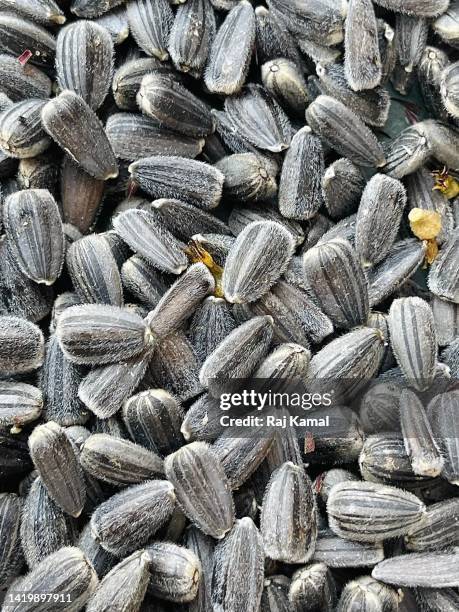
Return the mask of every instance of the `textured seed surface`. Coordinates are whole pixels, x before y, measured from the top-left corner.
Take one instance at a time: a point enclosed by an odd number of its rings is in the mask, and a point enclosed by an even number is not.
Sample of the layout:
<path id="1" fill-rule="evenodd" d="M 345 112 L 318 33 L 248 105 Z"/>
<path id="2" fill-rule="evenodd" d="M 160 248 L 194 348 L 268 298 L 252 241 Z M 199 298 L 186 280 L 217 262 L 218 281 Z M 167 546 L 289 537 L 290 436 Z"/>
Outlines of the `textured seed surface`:
<path id="1" fill-rule="evenodd" d="M 356 91 L 371 89 L 380 84 L 382 75 L 376 18 L 372 2 L 368 0 L 351 0 L 349 6 L 345 24 L 345 56 L 344 67 L 347 80 L 351 88 Z"/>
<path id="2" fill-rule="evenodd" d="M 4 373 L 9 373 L 14 374 L 34 370 L 42 365 L 44 356 L 44 340 L 42 332 L 36 325 L 22 318 L 11 316 L 0 316 L 0 369 Z"/>
<path id="3" fill-rule="evenodd" d="M 191 602 L 196 596 L 201 578 L 201 564 L 195 553 L 188 549 L 168 542 L 158 542 L 150 545 L 145 550 L 150 578 L 148 586 L 148 593 L 160 599 L 176 602 Z"/>
<path id="4" fill-rule="evenodd" d="M 39 418 L 43 408 L 43 397 L 40 390 L 30 384 L 0 381 L 0 425 L 3 427 L 9 427 L 19 428 Z"/>
<path id="5" fill-rule="evenodd" d="M 156 57 L 162 61 L 168 59 L 167 46 L 173 19 L 173 14 L 170 6 L 167 0 L 130 0 L 127 5 L 127 14 L 130 31 L 137 44 L 147 55 Z"/>
<path id="6" fill-rule="evenodd" d="M 48 149 L 50 142 L 50 138 L 43 129 L 40 118 L 42 108 L 45 104 L 45 100 L 35 99 L 25 100 L 13 104 L 1 113 L 0 120 L 0 145 L 4 152 L 11 157 L 23 159 L 32 158 Z"/>
<path id="7" fill-rule="evenodd" d="M 458 556 L 457 549 L 452 549 L 452 552 L 414 553 L 385 560 L 376 566 L 372 573 L 373 577 L 384 582 L 401 586 L 434 588 L 457 587 L 459 580 L 457 574 L 457 566 Z"/>

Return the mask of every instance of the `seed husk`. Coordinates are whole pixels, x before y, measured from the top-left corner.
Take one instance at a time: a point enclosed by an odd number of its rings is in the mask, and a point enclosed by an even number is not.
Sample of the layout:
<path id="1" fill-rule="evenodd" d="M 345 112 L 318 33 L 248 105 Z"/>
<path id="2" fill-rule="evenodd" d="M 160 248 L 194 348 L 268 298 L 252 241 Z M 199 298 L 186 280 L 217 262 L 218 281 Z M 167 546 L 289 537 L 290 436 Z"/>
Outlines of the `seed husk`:
<path id="1" fill-rule="evenodd" d="M 205 393 L 194 402 L 189 408 L 181 425 L 181 432 L 184 438 L 188 442 L 198 441 L 211 442 L 215 441 L 223 432 L 224 428 L 220 422 L 220 412 L 218 400 L 214 399 L 211 395 Z"/>
<path id="2" fill-rule="evenodd" d="M 49 137 L 43 129 L 41 123 L 41 112 L 46 102 L 39 99 L 28 99 L 13 104 L 1 113 L 0 118 L 0 146 L 8 156 L 22 159 L 34 157 L 45 151 L 49 146 L 51 141 Z"/>
<path id="3" fill-rule="evenodd" d="M 43 334 L 37 326 L 23 318 L 12 316 L 0 316 L 0 369 L 3 374 L 14 374 L 31 371 L 38 368 L 42 365 L 44 357 L 44 339 Z"/>
<path id="4" fill-rule="evenodd" d="M 386 381 L 372 385 L 363 397 L 360 406 L 360 419 L 365 432 L 368 434 L 378 433 L 384 431 L 391 432 L 399 430 L 399 408 L 401 388 L 398 384 Z"/>
<path id="5" fill-rule="evenodd" d="M 428 278 L 428 286 L 431 292 L 441 298 L 455 303 L 459 303 L 459 260 L 457 254 L 457 245 L 459 241 L 459 232 L 455 230 L 447 242 L 443 245 L 439 255 L 431 267 Z"/>
<path id="6" fill-rule="evenodd" d="M 23 508 L 23 502 L 18 495 L 11 493 L 1 493 L 0 496 L 0 537 L 3 545 L 0 556 L 0 584 L 2 588 L 7 587 L 10 582 L 20 571 L 23 558 L 21 547 L 20 534 L 20 527 Z"/>
<path id="7" fill-rule="evenodd" d="M 414 553 L 393 557 L 381 562 L 373 569 L 372 576 L 378 580 L 399 586 L 435 588 L 457 587 L 459 582 L 457 574 L 457 563 L 459 559 L 459 554 L 455 548 L 450 552 L 438 552 Z"/>
<path id="8" fill-rule="evenodd" d="M 234 208 L 230 214 L 228 221 L 228 225 L 233 234 L 237 236 L 248 225 L 256 221 L 269 221 L 277 223 L 286 228 L 292 235 L 295 241 L 295 245 L 299 245 L 303 243 L 305 239 L 305 232 L 301 225 L 298 221 L 287 219 L 280 214 L 274 207 L 270 206 L 266 203 L 261 204 L 251 204 L 250 207 Z"/>
<path id="9" fill-rule="evenodd" d="M 204 534 L 194 526 L 190 526 L 185 533 L 185 546 L 196 555 L 200 562 L 201 566 L 201 578 L 195 599 L 189 604 L 191 612 L 210 612 L 212 608 L 211 597 L 211 585 L 215 542 L 211 537 Z"/>
<path id="10" fill-rule="evenodd" d="M 327 167 L 322 177 L 322 188 L 325 207 L 332 218 L 342 218 L 355 212 L 359 202 L 365 186 L 365 181 L 360 169 L 348 159 L 344 158 L 340 158 Z"/>
<path id="11" fill-rule="evenodd" d="M 335 609 L 336 599 L 336 586 L 332 574 L 324 563 L 316 563 L 314 562 L 294 572 L 290 585 L 289 594 L 289 600 L 294 609 L 303 608 L 320 611 L 331 612 Z"/>
<path id="12" fill-rule="evenodd" d="M 306 108 L 310 100 L 310 95 L 301 69 L 295 61 L 291 61 L 283 57 L 279 57 L 263 64 L 261 71 L 262 82 L 265 88 L 278 102 L 286 111 L 291 113 L 296 116 L 303 117 Z"/>
<path id="13" fill-rule="evenodd" d="M 104 181 L 95 179 L 80 168 L 69 156 L 65 156 L 62 167 L 60 193 L 61 197 L 62 213 L 64 221 L 73 225 L 79 229 L 82 233 L 86 233 L 92 226 L 96 218 L 103 198 L 104 188 Z"/>
<path id="14" fill-rule="evenodd" d="M 416 15 L 420 17 L 434 17 L 443 13 L 447 10 L 449 3 L 445 0 L 375 0 L 376 4 L 395 12 L 398 12 L 410 15 Z"/>
<path id="15" fill-rule="evenodd" d="M 459 606 L 459 596 L 454 588 L 416 588 L 414 591 L 418 605 L 440 612 L 453 612 Z"/>
<path id="16" fill-rule="evenodd" d="M 246 153 L 240 153 L 227 156 L 217 162 L 216 167 L 224 174 L 223 196 L 229 200 L 234 200 L 242 203 L 262 200 L 268 200 L 277 193 L 277 188 L 276 176 L 278 172 L 278 167 L 276 163 L 267 157 L 248 152 Z"/>
<path id="17" fill-rule="evenodd" d="M 196 311 L 190 323 L 190 329 L 189 336 L 199 358 L 204 361 L 236 326 L 236 323 L 231 313 L 231 310 L 227 302 L 221 298 L 210 296 L 203 301 Z"/>
<path id="18" fill-rule="evenodd" d="M 330 568 L 366 567 L 375 565 L 384 559 L 384 551 L 382 543 L 364 543 L 347 540 L 337 536 L 330 530 L 319 531 L 318 539 L 315 546 L 313 558 L 314 562 L 324 563 Z"/>
<path id="19" fill-rule="evenodd" d="M 140 48 L 148 55 L 156 57 L 162 61 L 167 60 L 169 56 L 167 50 L 168 42 L 173 20 L 173 15 L 172 10 L 167 0 L 130 0 L 127 5 L 127 16 L 129 24 L 130 32 Z"/>
<path id="20" fill-rule="evenodd" d="M 255 11 L 256 31 L 256 51 L 259 64 L 264 64 L 272 60 L 276 60 L 279 58 L 285 58 L 300 66 L 302 61 L 294 39 L 289 32 L 285 29 L 272 12 L 262 5 L 256 7 Z"/>
<path id="21" fill-rule="evenodd" d="M 16 13 L 34 21 L 34 22 L 48 26 L 48 25 L 65 24 L 66 18 L 60 7 L 52 0 L 18 0 L 13 3 L 9 0 L 2 0 L 0 3 L 1 10 L 10 10 Z"/>
<path id="22" fill-rule="evenodd" d="M 0 426 L 5 427 L 11 427 L 13 433 L 29 423 L 36 420 L 40 417 L 43 407 L 43 399 L 41 391 L 35 387 L 26 383 L 16 382 L 0 381 Z"/>
<path id="23" fill-rule="evenodd" d="M 38 68 L 32 65 L 28 65 L 24 67 L 11 55 L 2 53 L 0 56 L 0 92 L 4 93 L 14 102 L 34 98 L 44 99 L 49 97 L 51 93 L 52 83 L 49 77 Z"/>
<path id="24" fill-rule="evenodd" d="M 97 24 L 107 29 L 112 39 L 114 45 L 119 45 L 127 39 L 129 35 L 129 26 L 127 18 L 127 13 L 124 7 L 120 7 L 105 14 L 95 20 Z"/>
<path id="25" fill-rule="evenodd" d="M 416 552 L 423 552 L 435 550 L 442 550 L 458 545 L 459 540 L 459 536 L 457 532 L 457 522 L 459 519 L 459 501 L 456 499 L 449 499 L 432 505 L 428 507 L 424 521 L 417 530 L 412 531 L 405 539 L 408 550 Z"/>
<path id="26" fill-rule="evenodd" d="M 426 45 L 428 33 L 428 24 L 427 19 L 399 14 L 396 16 L 395 39 L 399 62 L 406 72 L 410 72 L 419 64 Z"/>
<path id="27" fill-rule="evenodd" d="M 107 12 L 121 3 L 121 0 L 103 0 L 102 2 L 99 0 L 72 0 L 70 8 L 71 12 L 81 18 L 90 19 L 97 17 Z"/>
<path id="28" fill-rule="evenodd" d="M 458 428 L 456 416 L 459 398 L 456 392 L 441 393 L 431 401 L 428 406 L 428 416 L 435 440 L 443 457 L 444 463 L 442 472 L 442 476 L 452 483 L 457 485 L 459 481 L 459 437 L 457 432 Z"/>
<path id="29" fill-rule="evenodd" d="M 170 72 L 171 66 L 153 57 L 145 58 L 142 57 L 128 60 L 119 67 L 113 75 L 112 90 L 116 105 L 122 110 L 137 111 L 138 109 L 136 98 L 138 92 L 143 78 L 147 74 L 151 72 L 159 73 Z"/>

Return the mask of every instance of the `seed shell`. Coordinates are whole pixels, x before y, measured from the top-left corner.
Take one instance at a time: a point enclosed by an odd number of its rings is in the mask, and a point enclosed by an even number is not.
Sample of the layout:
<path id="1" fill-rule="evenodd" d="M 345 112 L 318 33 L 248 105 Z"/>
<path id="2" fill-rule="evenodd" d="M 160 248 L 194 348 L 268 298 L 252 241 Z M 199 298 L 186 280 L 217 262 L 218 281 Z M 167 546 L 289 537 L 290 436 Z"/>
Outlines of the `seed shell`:
<path id="1" fill-rule="evenodd" d="M 121 278 L 124 289 L 129 291 L 130 294 L 149 308 L 155 307 L 167 289 L 167 286 L 163 276 L 147 262 L 138 256 L 132 256 L 123 263 L 121 270 Z"/>
<path id="2" fill-rule="evenodd" d="M 45 151 L 50 146 L 50 138 L 43 129 L 41 123 L 41 113 L 42 109 L 45 104 L 45 100 L 35 99 L 28 99 L 13 104 L 1 113 L 0 118 L 0 145 L 7 155 L 16 158 L 29 158 L 34 157 Z"/>
<path id="3" fill-rule="evenodd" d="M 435 440 L 443 457 L 444 463 L 442 476 L 452 483 L 457 485 L 459 481 L 459 441 L 457 417 L 457 410 L 459 398 L 457 392 L 441 393 L 431 401 L 428 406 L 428 416 Z"/>
<path id="4" fill-rule="evenodd" d="M 312 561 L 326 564 L 330 568 L 337 568 L 364 567 L 373 566 L 384 559 L 384 551 L 382 543 L 368 543 L 356 542 L 344 539 L 335 535 L 331 530 L 319 531 L 319 535 L 316 544 Z"/>
<path id="5" fill-rule="evenodd" d="M 12 11 L 36 22 L 47 26 L 65 23 L 66 19 L 60 7 L 52 0 L 16 0 L 12 3 L 11 0 L 0 0 L 0 9 L 3 11 Z"/>
<path id="6" fill-rule="evenodd" d="M 298 221 L 287 219 L 280 214 L 274 207 L 270 206 L 266 203 L 261 204 L 252 204 L 248 207 L 234 208 L 231 212 L 228 221 L 228 225 L 233 234 L 237 236 L 248 225 L 256 221 L 269 221 L 274 222 L 283 226 L 291 233 L 297 246 L 303 243 L 305 239 L 305 233 L 301 225 Z"/>
<path id="7" fill-rule="evenodd" d="M 285 29 L 272 12 L 262 5 L 256 7 L 255 11 L 256 33 L 256 52 L 259 64 L 261 65 L 272 60 L 276 60 L 279 58 L 285 58 L 300 66 L 302 61 L 294 40 L 290 33 Z"/>
<path id="8" fill-rule="evenodd" d="M 162 61 L 167 60 L 169 56 L 167 50 L 167 46 L 172 25 L 173 19 L 173 15 L 172 10 L 167 0 L 130 0 L 127 4 L 127 16 L 129 24 L 130 32 L 140 48 L 148 55 L 156 57 Z"/>
<path id="9" fill-rule="evenodd" d="M 113 45 L 119 45 L 127 39 L 129 35 L 129 26 L 127 18 L 127 13 L 124 7 L 121 7 L 104 14 L 96 20 L 97 24 L 107 29 L 112 39 Z"/>
<path id="10" fill-rule="evenodd" d="M 457 572 L 457 564 L 459 560 L 459 554 L 455 548 L 450 552 L 438 552 L 416 553 L 393 557 L 378 564 L 373 570 L 372 575 L 375 579 L 398 586 L 436 588 L 457 587 L 459 583 Z"/>
<path id="11" fill-rule="evenodd" d="M 229 200 L 241 202 L 264 200 L 268 200 L 276 194 L 277 190 L 276 176 L 278 172 L 278 166 L 274 161 L 264 156 L 246 152 L 227 156 L 217 162 L 216 166 L 224 175 L 223 195 Z"/>
<path id="12" fill-rule="evenodd" d="M 295 571 L 292 577 L 289 590 L 289 601 L 293 609 L 305 609 L 320 610 L 324 612 L 331 612 L 335 609 L 336 599 L 336 588 L 332 574 L 324 563 L 312 563 Z"/>
<path id="13" fill-rule="evenodd" d="M 375 0 L 375 3 L 391 11 L 403 13 L 410 15 L 416 15 L 420 17 L 435 17 L 443 13 L 447 10 L 449 2 L 446 0 Z"/>
<path id="14" fill-rule="evenodd" d="M 44 357 L 44 341 L 43 334 L 37 326 L 25 319 L 12 316 L 0 316 L 0 369 L 3 375 L 9 373 L 13 374 L 31 371 L 37 369 L 42 365 Z"/>
<path id="15" fill-rule="evenodd" d="M 459 596 L 456 590 L 449 588 L 418 588 L 414 589 L 416 600 L 419 606 L 438 611 L 439 612 L 454 612 L 459 605 Z"/>
<path id="16" fill-rule="evenodd" d="M 10 493 L 1 493 L 0 496 L 0 538 L 2 542 L 2 548 L 0 556 L 0 584 L 2 589 L 7 587 L 11 581 L 20 571 L 23 560 L 20 538 L 20 530 L 21 518 L 23 510 L 23 503 L 21 499 L 18 495 Z"/>
<path id="17" fill-rule="evenodd" d="M 197 556 L 189 549 L 167 542 L 156 542 L 147 547 L 145 551 L 150 578 L 148 587 L 149 594 L 164 600 L 176 602 L 190 602 L 196 597 L 201 579 L 201 564 Z"/>
<path id="18" fill-rule="evenodd" d="M 47 98 L 51 95 L 51 90 L 52 84 L 50 78 L 38 68 L 32 65 L 22 66 L 15 57 L 2 53 L 0 56 L 0 92 L 5 94 L 14 102 L 31 98 L 38 98 L 42 99 Z"/>
<path id="19" fill-rule="evenodd" d="M 457 247 L 459 243 L 459 233 L 456 229 L 449 239 L 443 246 L 437 258 L 431 267 L 428 277 L 428 286 L 431 292 L 441 298 L 455 303 L 459 303 L 459 251 Z"/>
<path id="20" fill-rule="evenodd" d="M 384 431 L 391 432 L 399 430 L 399 409 L 401 389 L 399 385 L 388 381 L 384 381 L 372 385 L 362 398 L 360 406 L 360 420 L 364 430 L 367 434 L 378 433 Z"/>
<path id="21" fill-rule="evenodd" d="M 457 528 L 457 523 L 459 519 L 459 499 L 449 499 L 432 505 L 428 507 L 424 521 L 417 530 L 412 531 L 405 539 L 408 550 L 416 552 L 422 552 L 447 549 L 452 546 L 457 546 L 459 541 L 459 536 Z"/>
<path id="22" fill-rule="evenodd" d="M 322 186 L 324 203 L 327 210 L 331 217 L 340 219 L 355 212 L 356 210 L 365 186 L 365 181 L 360 169 L 348 159 L 344 158 L 340 158 L 327 167 L 322 177 Z M 315 246 L 310 243 L 309 247 Z M 311 229 L 308 235 L 311 236 Z"/>
<path id="23" fill-rule="evenodd" d="M 35 387 L 26 383 L 16 382 L 0 381 L 0 426 L 5 427 L 11 427 L 13 432 L 31 422 L 36 420 L 40 417 L 43 407 L 43 399 L 41 391 Z"/>
<path id="24" fill-rule="evenodd" d="M 428 33 L 428 23 L 426 19 L 399 14 L 396 17 L 395 40 L 399 63 L 408 74 L 419 64 L 426 45 Z"/>
<path id="25" fill-rule="evenodd" d="M 70 8 L 71 12 L 81 18 L 91 19 L 99 16 L 109 11 L 113 8 L 120 4 L 122 0 L 72 0 Z"/>
<path id="26" fill-rule="evenodd" d="M 298 64 L 282 57 L 270 61 L 262 65 L 261 70 L 261 76 L 263 85 L 268 92 L 278 101 L 282 108 L 296 116 L 303 117 L 306 108 L 310 101 L 310 95 L 301 69 Z"/>

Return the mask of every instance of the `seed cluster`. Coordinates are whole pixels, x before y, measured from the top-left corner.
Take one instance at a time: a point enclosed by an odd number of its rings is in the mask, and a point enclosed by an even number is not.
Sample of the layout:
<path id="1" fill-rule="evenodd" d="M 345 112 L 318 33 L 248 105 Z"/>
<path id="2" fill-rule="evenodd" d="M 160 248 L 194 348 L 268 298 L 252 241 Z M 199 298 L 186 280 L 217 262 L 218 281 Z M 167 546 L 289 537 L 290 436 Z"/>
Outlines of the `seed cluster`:
<path id="1" fill-rule="evenodd" d="M 5 612 L 179 612 L 394 612 L 405 609 L 440 612 L 459 611 L 459 4 L 458 0 L 5 0 L 0 0 L 0 598 Z M 310 392 L 334 395 L 334 405 L 316 407 L 306 416 L 329 419 L 324 429 L 278 429 L 255 425 L 244 436 L 223 425 L 220 394 L 252 377 L 261 391 L 287 393 L 297 384 Z M 267 406 L 266 414 L 287 420 L 286 408 Z"/>

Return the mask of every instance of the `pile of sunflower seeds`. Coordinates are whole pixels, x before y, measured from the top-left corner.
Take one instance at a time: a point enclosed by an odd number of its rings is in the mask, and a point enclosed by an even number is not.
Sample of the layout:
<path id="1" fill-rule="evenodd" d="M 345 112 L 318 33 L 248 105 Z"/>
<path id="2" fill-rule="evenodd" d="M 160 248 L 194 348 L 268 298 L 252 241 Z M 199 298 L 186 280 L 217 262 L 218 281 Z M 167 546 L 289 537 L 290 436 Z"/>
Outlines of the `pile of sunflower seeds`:
<path id="1" fill-rule="evenodd" d="M 421 611 L 459 611 L 459 24 L 458 0 L 128 0 L 0 0 L 0 593 L 4 611 L 209 612 Z M 311 390 L 333 390 L 335 405 L 316 407 L 309 415 L 329 417 L 329 427 L 313 430 L 263 428 L 244 436 L 222 425 L 219 400 L 229 381 L 262 380 L 265 388 L 286 391 L 294 380 Z"/>

